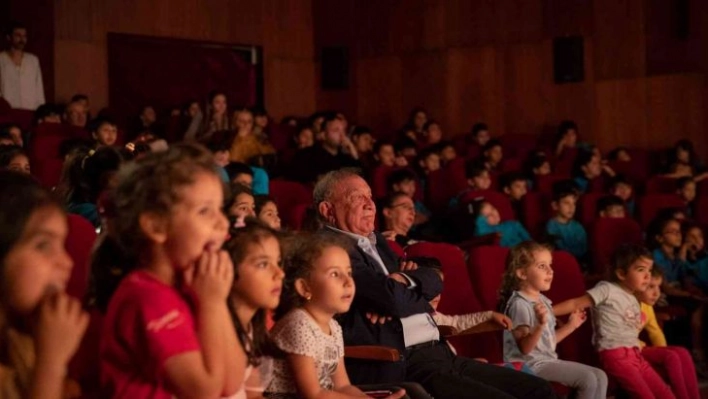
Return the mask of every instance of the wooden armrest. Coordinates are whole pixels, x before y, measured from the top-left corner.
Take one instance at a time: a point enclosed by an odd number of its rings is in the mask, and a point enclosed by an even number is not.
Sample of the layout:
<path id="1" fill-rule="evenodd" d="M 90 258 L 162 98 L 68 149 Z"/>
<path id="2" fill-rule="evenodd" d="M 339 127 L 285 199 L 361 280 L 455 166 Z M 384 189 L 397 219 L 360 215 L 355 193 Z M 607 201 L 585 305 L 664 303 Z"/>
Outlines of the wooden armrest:
<path id="1" fill-rule="evenodd" d="M 451 326 L 439 325 L 438 324 L 438 328 L 440 336 L 444 337 L 448 337 L 452 336 L 457 335 L 458 331 L 457 329 Z"/>
<path id="2" fill-rule="evenodd" d="M 345 346 L 345 357 L 352 359 L 372 360 L 376 361 L 395 362 L 400 361 L 400 353 L 396 349 L 388 347 L 371 345 L 363 345 L 359 346 Z"/>
<path id="3" fill-rule="evenodd" d="M 448 326 L 438 326 L 441 336 L 450 337 L 468 335 L 498 331 L 502 331 L 504 328 L 500 325 L 492 320 L 487 320 L 489 321 L 484 322 L 465 330 L 461 331 L 457 331 L 454 327 Z"/>

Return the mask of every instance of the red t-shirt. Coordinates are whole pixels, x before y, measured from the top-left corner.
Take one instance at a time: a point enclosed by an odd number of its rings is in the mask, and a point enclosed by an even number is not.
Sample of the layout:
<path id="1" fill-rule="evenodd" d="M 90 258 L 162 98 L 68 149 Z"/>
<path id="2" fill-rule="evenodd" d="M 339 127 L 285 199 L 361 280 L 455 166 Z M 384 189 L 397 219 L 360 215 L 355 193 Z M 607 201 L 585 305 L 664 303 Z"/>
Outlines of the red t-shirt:
<path id="1" fill-rule="evenodd" d="M 200 350 L 194 319 L 189 304 L 178 290 L 159 281 L 144 271 L 135 271 L 124 277 L 109 304 L 104 323 L 100 349 L 101 384 L 103 393 L 102 397 L 135 399 L 140 398 L 169 399 L 174 396 L 167 391 L 163 366 L 166 360 L 175 355 Z"/>

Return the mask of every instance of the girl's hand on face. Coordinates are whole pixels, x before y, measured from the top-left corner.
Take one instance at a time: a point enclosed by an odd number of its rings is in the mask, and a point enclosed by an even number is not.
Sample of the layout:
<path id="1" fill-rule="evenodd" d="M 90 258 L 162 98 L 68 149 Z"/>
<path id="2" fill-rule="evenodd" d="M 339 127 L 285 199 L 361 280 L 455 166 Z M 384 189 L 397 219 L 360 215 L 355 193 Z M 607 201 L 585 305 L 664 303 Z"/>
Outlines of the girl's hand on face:
<path id="1" fill-rule="evenodd" d="M 233 264 L 227 252 L 223 250 L 217 252 L 211 251 L 205 251 L 198 261 L 196 266 L 186 271 L 184 275 L 184 281 L 186 286 L 191 288 L 196 298 L 200 301 L 212 303 L 224 302 L 231 291 L 233 279 Z"/>
<path id="2" fill-rule="evenodd" d="M 65 367 L 78 348 L 89 322 L 89 315 L 82 309 L 80 301 L 63 292 L 51 295 L 43 300 L 39 309 L 39 318 L 34 337 L 38 361 L 46 361 L 60 366 Z"/>

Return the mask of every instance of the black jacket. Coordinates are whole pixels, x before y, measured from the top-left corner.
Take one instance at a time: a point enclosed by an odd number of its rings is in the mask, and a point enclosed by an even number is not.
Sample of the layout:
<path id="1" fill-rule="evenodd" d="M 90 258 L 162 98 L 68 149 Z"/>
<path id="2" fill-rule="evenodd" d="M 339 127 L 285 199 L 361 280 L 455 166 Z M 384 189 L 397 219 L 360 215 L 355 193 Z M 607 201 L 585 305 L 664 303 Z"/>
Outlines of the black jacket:
<path id="1" fill-rule="evenodd" d="M 352 247 L 349 252 L 356 289 L 355 297 L 349 312 L 339 316 L 338 320 L 342 327 L 345 345 L 376 345 L 395 348 L 403 355 L 405 351 L 404 336 L 400 318 L 422 313 L 430 313 L 434 311 L 428 302 L 442 291 L 443 285 L 438 273 L 430 268 L 420 266 L 417 270 L 404 272 L 418 285 L 414 289 L 410 289 L 390 278 L 383 272 L 378 262 L 358 247 L 356 241 L 352 238 Z M 348 373 L 353 383 L 358 384 L 391 383 L 404 381 L 405 373 L 405 359 L 402 355 L 402 361 L 395 363 L 356 361 L 348 359 L 346 364 Z M 389 273 L 399 272 L 399 260 L 396 254 L 391 250 L 383 236 L 376 232 L 376 248 Z M 392 317 L 392 320 L 382 324 L 372 324 L 366 316 L 367 311 Z M 326 229 L 329 234 L 343 234 L 332 230 Z"/>

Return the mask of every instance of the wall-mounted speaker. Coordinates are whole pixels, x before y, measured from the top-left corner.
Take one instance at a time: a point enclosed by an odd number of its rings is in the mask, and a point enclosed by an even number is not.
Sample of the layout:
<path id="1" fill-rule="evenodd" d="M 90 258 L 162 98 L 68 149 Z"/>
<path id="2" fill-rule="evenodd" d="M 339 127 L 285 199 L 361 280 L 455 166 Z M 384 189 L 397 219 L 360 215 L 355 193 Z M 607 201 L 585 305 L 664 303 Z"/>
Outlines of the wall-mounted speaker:
<path id="1" fill-rule="evenodd" d="M 553 42 L 553 54 L 554 80 L 557 84 L 577 82 L 582 82 L 584 79 L 584 40 L 582 36 L 568 36 L 564 37 L 555 38 Z"/>
<path id="2" fill-rule="evenodd" d="M 349 57 L 347 47 L 339 46 L 337 47 L 323 47 L 321 54 L 321 85 L 323 90 L 345 90 L 349 88 Z"/>

